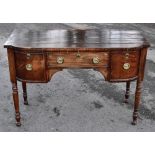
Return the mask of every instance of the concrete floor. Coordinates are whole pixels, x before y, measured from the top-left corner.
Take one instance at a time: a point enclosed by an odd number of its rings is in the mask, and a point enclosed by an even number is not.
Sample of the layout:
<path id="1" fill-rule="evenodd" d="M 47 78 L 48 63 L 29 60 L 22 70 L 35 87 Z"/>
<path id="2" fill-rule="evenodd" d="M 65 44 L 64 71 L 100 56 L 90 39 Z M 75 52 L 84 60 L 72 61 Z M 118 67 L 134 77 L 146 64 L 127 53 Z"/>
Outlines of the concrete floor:
<path id="1" fill-rule="evenodd" d="M 56 131 L 76 132 L 118 131 L 155 131 L 155 64 L 155 24 L 0 24 L 0 83 L 0 131 L 30 131 L 34 132 L 43 131 L 55 132 Z M 147 60 L 145 76 L 142 95 L 142 102 L 140 108 L 140 116 L 143 120 L 139 120 L 138 126 L 133 126 L 130 124 L 132 119 L 133 106 L 135 86 L 135 82 L 132 82 L 131 89 L 130 103 L 126 106 L 123 102 L 125 89 L 125 83 L 113 84 L 105 82 L 101 74 L 90 69 L 88 70 L 79 70 L 81 69 L 72 70 L 66 69 L 55 74 L 52 79 L 48 84 L 28 84 L 28 94 L 29 106 L 23 105 L 23 101 L 21 87 L 21 82 L 18 83 L 20 99 L 20 106 L 22 127 L 15 127 L 14 110 L 12 103 L 11 86 L 9 76 L 7 57 L 6 49 L 3 48 L 3 45 L 10 33 L 16 28 L 20 29 L 22 28 L 39 30 L 38 29 L 58 29 L 91 28 L 99 29 L 105 27 L 119 29 L 136 29 L 141 30 L 150 42 L 152 47 L 149 50 Z"/>

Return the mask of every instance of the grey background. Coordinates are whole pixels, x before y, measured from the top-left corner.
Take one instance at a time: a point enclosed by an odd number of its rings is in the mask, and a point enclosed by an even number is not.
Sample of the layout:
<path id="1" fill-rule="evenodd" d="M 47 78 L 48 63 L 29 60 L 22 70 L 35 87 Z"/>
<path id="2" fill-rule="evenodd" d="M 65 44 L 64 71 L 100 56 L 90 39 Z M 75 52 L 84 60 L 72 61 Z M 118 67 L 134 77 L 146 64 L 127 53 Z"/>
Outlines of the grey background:
<path id="1" fill-rule="evenodd" d="M 56 131 L 67 132 L 77 131 L 81 132 L 100 131 L 155 131 L 155 64 L 155 24 L 22 24 L 1 24 L 0 25 L 0 131 L 48 131 L 52 132 Z M 125 83 L 114 84 L 106 82 L 101 74 L 90 69 L 86 70 L 74 69 L 76 70 L 66 69 L 60 72 L 56 73 L 48 84 L 28 84 L 28 100 L 30 105 L 28 106 L 23 105 L 23 101 L 20 81 L 18 84 L 20 100 L 20 106 L 22 126 L 17 128 L 15 125 L 14 112 L 14 108 L 12 104 L 12 94 L 8 68 L 7 54 L 6 49 L 3 48 L 3 45 L 9 35 L 16 28 L 21 29 L 33 29 L 37 30 L 42 29 L 57 29 L 92 28 L 99 29 L 105 27 L 119 29 L 137 29 L 142 31 L 151 44 L 148 52 L 142 96 L 142 102 L 140 108 L 140 119 L 137 126 L 133 126 L 130 124 L 132 119 L 133 106 L 135 86 L 135 82 L 132 82 L 131 89 L 131 94 L 128 105 L 123 104 L 125 89 Z"/>

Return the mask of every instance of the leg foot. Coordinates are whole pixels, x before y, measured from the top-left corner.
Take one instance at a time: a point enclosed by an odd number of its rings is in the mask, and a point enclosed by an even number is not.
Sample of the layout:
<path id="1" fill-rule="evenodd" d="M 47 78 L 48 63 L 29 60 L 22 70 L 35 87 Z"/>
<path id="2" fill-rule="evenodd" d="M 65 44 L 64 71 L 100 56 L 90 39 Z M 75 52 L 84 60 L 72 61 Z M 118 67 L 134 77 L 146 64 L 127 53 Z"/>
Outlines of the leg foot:
<path id="1" fill-rule="evenodd" d="M 26 82 L 22 82 L 23 94 L 24 101 L 24 105 L 28 105 L 27 95 L 27 91 Z"/>
<path id="2" fill-rule="evenodd" d="M 138 113 L 139 112 L 134 112 L 133 114 L 133 118 L 132 125 L 137 125 Z"/>
<path id="3" fill-rule="evenodd" d="M 21 123 L 20 122 L 16 122 L 16 126 L 19 127 L 21 126 Z"/>
<path id="4" fill-rule="evenodd" d="M 132 125 L 136 125 L 137 123 L 138 116 L 138 112 L 140 101 L 141 94 L 142 82 L 139 78 L 137 81 L 137 83 L 135 95 L 134 109 L 133 116 L 133 120 Z"/>
<path id="5" fill-rule="evenodd" d="M 16 112 L 15 116 L 16 122 L 16 126 L 21 126 L 20 117 L 20 112 Z"/>
<path id="6" fill-rule="evenodd" d="M 24 101 L 24 105 L 29 105 L 28 102 L 29 101 Z"/>
<path id="7" fill-rule="evenodd" d="M 132 121 L 131 125 L 132 124 L 133 125 L 137 125 L 137 121 L 136 120 Z"/>

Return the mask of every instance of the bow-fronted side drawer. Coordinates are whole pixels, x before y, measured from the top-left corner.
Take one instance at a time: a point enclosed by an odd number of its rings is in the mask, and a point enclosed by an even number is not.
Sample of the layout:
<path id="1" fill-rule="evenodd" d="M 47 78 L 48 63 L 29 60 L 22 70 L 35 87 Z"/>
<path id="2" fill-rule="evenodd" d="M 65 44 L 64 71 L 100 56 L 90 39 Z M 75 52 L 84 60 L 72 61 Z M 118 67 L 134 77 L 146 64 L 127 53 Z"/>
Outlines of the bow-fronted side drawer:
<path id="1" fill-rule="evenodd" d="M 46 81 L 45 68 L 45 60 L 44 55 L 43 53 L 38 51 L 39 52 L 23 51 L 15 51 L 15 55 L 16 71 L 16 75 L 19 80 L 22 80 L 32 82 L 44 82 Z"/>

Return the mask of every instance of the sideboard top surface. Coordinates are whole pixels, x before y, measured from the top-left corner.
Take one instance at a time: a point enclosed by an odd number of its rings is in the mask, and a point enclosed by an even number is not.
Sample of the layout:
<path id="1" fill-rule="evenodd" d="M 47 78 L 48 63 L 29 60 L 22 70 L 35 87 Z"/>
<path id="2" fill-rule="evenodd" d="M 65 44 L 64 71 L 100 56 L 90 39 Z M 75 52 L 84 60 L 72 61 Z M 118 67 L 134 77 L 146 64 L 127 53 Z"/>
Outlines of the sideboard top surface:
<path id="1" fill-rule="evenodd" d="M 22 29 L 24 30 L 19 30 L 15 29 L 8 39 L 4 45 L 5 48 L 12 48 L 41 49 L 78 49 L 76 48 L 83 49 L 116 49 L 121 48 L 136 48 L 149 47 L 149 43 L 141 33 L 140 31 L 134 30 L 126 30 L 104 29 L 90 29 L 82 30 L 78 29 L 70 30 L 61 29 L 51 30 L 44 30 L 40 31 L 28 30 Z"/>

